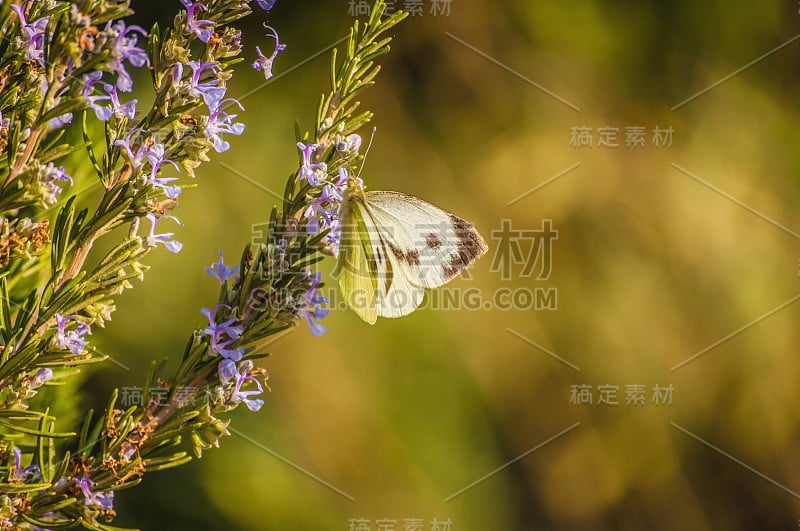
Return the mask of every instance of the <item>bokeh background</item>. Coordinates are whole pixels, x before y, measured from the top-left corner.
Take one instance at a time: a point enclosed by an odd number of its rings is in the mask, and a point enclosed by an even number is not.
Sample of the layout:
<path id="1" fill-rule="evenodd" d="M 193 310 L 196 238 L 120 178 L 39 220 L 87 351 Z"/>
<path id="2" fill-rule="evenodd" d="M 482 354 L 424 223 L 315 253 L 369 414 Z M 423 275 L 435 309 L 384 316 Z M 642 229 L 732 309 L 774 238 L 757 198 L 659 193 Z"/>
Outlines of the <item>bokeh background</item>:
<path id="1" fill-rule="evenodd" d="M 141 486 L 118 494 L 119 526 L 174 530 L 347 530 L 356 518 L 379 530 L 378 520 L 423 520 L 425 531 L 449 519 L 453 530 L 796 529 L 800 518 L 800 360 L 797 347 L 800 304 L 789 303 L 800 293 L 800 204 L 798 135 L 800 42 L 791 43 L 674 111 L 672 107 L 800 34 L 796 1 L 590 1 L 488 2 L 451 0 L 449 16 L 430 15 L 431 0 L 423 1 L 424 12 L 401 25 L 376 87 L 363 95 L 364 107 L 375 110 L 377 133 L 363 176 L 369 187 L 414 194 L 473 221 L 492 247 L 467 278 L 454 281 L 445 291 L 479 290 L 487 300 L 500 289 L 557 289 L 557 309 L 429 309 L 369 326 L 347 311 L 332 311 L 323 338 L 313 338 L 303 324 L 268 347 L 273 356 L 260 363 L 269 371 L 272 390 L 261 412 L 236 411 L 231 425 L 240 433 L 225 439 L 222 447 L 178 470 L 148 475 Z M 217 285 L 203 271 L 220 250 L 237 257 L 255 225 L 264 222 L 286 177 L 297 167 L 293 122 L 311 128 L 316 99 L 327 87 L 329 51 L 308 60 L 343 37 L 353 20 L 348 0 L 309 2 L 280 0 L 268 19 L 289 46 L 276 63 L 276 79 L 256 92 L 265 80 L 243 64 L 228 93 L 244 97 L 246 135 L 231 140 L 233 149 L 203 167 L 179 206 L 181 254 L 155 252 L 145 282 L 120 297 L 113 322 L 99 336 L 102 348 L 131 370 L 108 364 L 90 375 L 78 399 L 85 405 L 102 405 L 113 387 L 141 385 L 150 359 L 179 358 L 188 334 L 204 322 L 198 310 L 216 301 Z M 548 218 L 559 232 L 550 279 L 523 276 L 521 263 L 504 279 L 494 255 L 509 243 L 491 238 L 505 218 L 517 229 L 536 229 Z M 133 1 L 138 24 L 168 23 L 180 6 L 177 1 Z M 259 26 L 264 16 L 243 26 L 247 46 L 271 47 Z M 624 130 L 635 125 L 648 129 L 646 147 L 625 149 Z M 593 127 L 595 147 L 570 146 L 572 127 Z M 596 147 L 599 127 L 619 127 L 619 148 Z M 593 386 L 594 405 L 574 405 L 569 401 L 575 385 Z M 646 405 L 625 406 L 624 387 L 646 385 Z M 649 136 L 656 126 L 675 130 L 671 147 L 654 147 Z M 598 385 L 618 385 L 618 406 L 598 405 Z M 654 385 L 674 387 L 671 405 L 652 403 Z M 509 206 L 509 202 L 579 162 L 575 169 Z M 536 88 L 522 76 L 552 91 L 579 111 Z M 719 342 L 705 354 L 673 371 L 685 359 Z M 450 496 L 501 467 L 499 471 L 457 496 Z M 559 355 L 581 371 L 556 360 L 541 349 Z M 728 336 L 765 315 L 759 322 L 722 342 Z"/>

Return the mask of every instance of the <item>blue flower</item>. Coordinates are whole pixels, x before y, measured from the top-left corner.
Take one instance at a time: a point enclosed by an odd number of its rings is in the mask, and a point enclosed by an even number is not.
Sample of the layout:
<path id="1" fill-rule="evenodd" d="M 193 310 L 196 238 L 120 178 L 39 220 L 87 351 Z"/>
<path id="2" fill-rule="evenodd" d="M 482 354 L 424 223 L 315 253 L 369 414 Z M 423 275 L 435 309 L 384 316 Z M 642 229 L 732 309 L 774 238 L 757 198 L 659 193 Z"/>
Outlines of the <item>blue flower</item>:
<path id="1" fill-rule="evenodd" d="M 286 49 L 286 45 L 281 43 L 278 35 L 274 28 L 265 25 L 266 29 L 271 33 L 267 35 L 275 38 L 276 43 L 272 54 L 268 57 L 263 54 L 260 47 L 256 46 L 256 50 L 259 58 L 253 63 L 252 67 L 258 71 L 263 71 L 266 80 L 269 80 L 273 76 L 272 69 L 274 62 L 280 52 Z"/>
<path id="2" fill-rule="evenodd" d="M 57 313 L 55 315 L 57 327 L 55 338 L 56 345 L 60 348 L 69 349 L 72 354 L 79 355 L 86 349 L 86 341 L 83 336 L 91 333 L 90 326 L 86 323 L 81 322 L 77 327 L 71 330 L 67 330 L 67 326 L 70 321 L 74 321 L 79 322 L 78 319 L 72 316 L 64 317 Z"/>
<path id="3" fill-rule="evenodd" d="M 26 54 L 27 58 L 39 62 L 43 67 L 46 66 L 44 55 L 44 47 L 46 35 L 46 30 L 49 23 L 49 17 L 44 17 L 30 24 L 27 21 L 22 7 L 15 5 L 11 5 L 10 8 L 17 13 L 20 23 L 22 29 L 25 34 L 28 46 Z"/>
<path id="4" fill-rule="evenodd" d="M 311 333 L 316 337 L 322 336 L 328 329 L 318 321 L 329 315 L 330 310 L 322 306 L 329 304 L 329 300 L 318 293 L 318 289 L 321 283 L 321 273 L 318 272 L 313 278 L 311 285 L 304 295 L 298 313 L 298 317 L 307 319 Z"/>
<path id="5" fill-rule="evenodd" d="M 220 364 L 218 370 L 221 383 L 226 384 L 231 380 L 235 378 L 235 383 L 231 398 L 234 403 L 243 402 L 252 411 L 257 411 L 263 406 L 264 401 L 260 399 L 251 399 L 250 396 L 255 395 L 262 394 L 264 391 L 262 384 L 257 378 L 250 374 L 253 368 L 253 362 L 248 360 L 240 364 L 238 369 L 235 362 L 231 360 L 223 360 Z M 256 389 L 242 390 L 242 387 L 249 382 L 255 383 Z"/>
<path id="6" fill-rule="evenodd" d="M 102 492 L 93 492 L 91 488 L 95 486 L 95 482 L 87 476 L 82 477 L 77 483 L 81 490 L 84 496 L 84 501 L 85 505 L 90 505 L 100 507 L 101 509 L 108 510 L 113 509 L 114 497 L 114 491 Z"/>
<path id="7" fill-rule="evenodd" d="M 177 253 L 182 249 L 183 244 L 172 239 L 175 233 L 169 233 L 155 234 L 155 230 L 158 223 L 163 219 L 168 218 L 173 220 L 180 225 L 183 225 L 173 216 L 169 215 L 157 217 L 152 213 L 147 213 L 146 216 L 151 222 L 151 226 L 150 231 L 145 240 L 147 247 L 153 247 L 160 243 L 164 244 L 168 251 L 172 253 Z"/>
<path id="8" fill-rule="evenodd" d="M 207 43 L 210 39 L 214 31 L 215 22 L 208 20 L 200 20 L 196 19 L 196 10 L 199 9 L 203 11 L 207 11 L 207 9 L 202 2 L 193 2 L 189 0 L 181 0 L 181 2 L 187 10 L 187 28 L 192 32 L 196 34 L 201 41 Z"/>
<path id="9" fill-rule="evenodd" d="M 201 309 L 201 313 L 208 318 L 209 324 L 202 333 L 209 336 L 211 348 L 224 358 L 239 361 L 242 357 L 244 353 L 244 348 L 239 348 L 229 349 L 228 347 L 240 338 L 243 332 L 243 326 L 235 324 L 237 319 L 233 318 L 217 325 L 215 319 L 216 313 L 218 308 L 223 307 L 230 310 L 230 307 L 224 304 L 218 304 L 210 310 L 206 308 Z"/>
<path id="10" fill-rule="evenodd" d="M 222 250 L 218 251 L 219 258 L 219 262 L 213 264 L 205 269 L 207 273 L 218 280 L 223 285 L 227 280 L 236 276 L 240 266 L 230 267 L 225 265 Z"/>

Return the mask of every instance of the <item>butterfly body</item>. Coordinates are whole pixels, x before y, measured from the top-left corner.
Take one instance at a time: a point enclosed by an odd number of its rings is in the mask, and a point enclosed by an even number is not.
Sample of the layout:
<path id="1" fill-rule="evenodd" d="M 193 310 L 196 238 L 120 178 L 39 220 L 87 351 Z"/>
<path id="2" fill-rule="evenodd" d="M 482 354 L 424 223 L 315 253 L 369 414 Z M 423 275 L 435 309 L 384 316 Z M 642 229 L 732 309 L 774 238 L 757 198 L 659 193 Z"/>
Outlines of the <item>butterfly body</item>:
<path id="1" fill-rule="evenodd" d="M 374 324 L 378 317 L 401 317 L 414 311 L 422 302 L 425 288 L 436 288 L 448 282 L 467 268 L 488 249 L 485 241 L 469 222 L 413 196 L 393 191 L 364 191 L 358 181 L 353 180 L 347 188 L 342 203 L 341 218 L 341 237 L 337 270 L 340 288 L 349 307 L 365 321 Z"/>

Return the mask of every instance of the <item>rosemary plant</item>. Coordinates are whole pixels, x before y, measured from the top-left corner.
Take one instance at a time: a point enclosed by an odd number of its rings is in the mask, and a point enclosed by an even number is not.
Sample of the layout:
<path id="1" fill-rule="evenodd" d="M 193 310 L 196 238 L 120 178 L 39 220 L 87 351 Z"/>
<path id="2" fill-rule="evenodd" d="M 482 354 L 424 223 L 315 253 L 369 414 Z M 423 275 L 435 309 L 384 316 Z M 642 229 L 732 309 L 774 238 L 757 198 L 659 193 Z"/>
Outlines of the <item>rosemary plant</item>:
<path id="1" fill-rule="evenodd" d="M 114 298 L 146 273 L 145 256 L 160 246 L 175 254 L 182 246 L 170 231 L 181 224 L 170 212 L 186 184 L 177 174 L 193 176 L 197 166 L 231 147 L 225 137 L 244 134 L 244 125 L 228 110 L 242 107 L 225 93 L 243 53 L 240 32 L 230 25 L 256 11 L 270 11 L 275 0 L 185 0 L 171 27 L 146 30 L 123 22 L 131 12 L 129 0 L 27 1 L 0 1 L 0 203 L 0 529 L 113 528 L 115 491 L 137 485 L 146 472 L 169 469 L 199 456 L 229 434 L 226 413 L 242 404 L 254 411 L 262 407 L 267 374 L 253 362 L 266 355 L 258 348 L 264 339 L 306 320 L 315 335 L 323 334 L 327 300 L 318 293 L 323 280 L 311 267 L 326 255 L 337 254 L 342 188 L 361 157 L 358 130 L 371 119 L 368 111 L 358 112 L 357 95 L 372 83 L 380 68 L 373 61 L 390 49 L 386 32 L 405 16 L 400 12 L 384 17 L 384 1 L 377 1 L 366 24 L 354 23 L 342 61 L 331 58 L 331 91 L 320 98 L 313 131 L 296 135 L 300 166 L 287 180 L 282 204 L 273 208 L 264 240 L 246 245 L 237 266 L 226 265 L 222 256 L 206 270 L 220 283 L 219 299 L 201 311 L 208 323 L 190 334 L 179 368 L 170 375 L 155 361 L 145 378 L 142 394 L 146 399 L 154 387 L 165 389 L 165 397 L 125 408 L 114 391 L 102 412 L 87 411 L 78 433 L 61 431 L 49 405 L 33 398 L 42 386 L 57 387 L 75 376 L 82 366 L 107 359 L 91 345 L 92 328 L 105 325 L 115 308 Z M 66 164 L 81 157 L 90 162 L 103 193 L 94 208 L 77 209 L 76 196 L 62 197 L 73 182 Z M 147 69 L 155 97 L 146 109 L 128 96 L 135 86 L 131 68 Z M 274 29 L 267 27 L 273 51 L 266 56 L 258 46 L 253 67 L 270 77 L 274 60 L 284 47 Z M 102 239 L 113 239 L 110 251 L 98 256 L 96 243 Z"/>

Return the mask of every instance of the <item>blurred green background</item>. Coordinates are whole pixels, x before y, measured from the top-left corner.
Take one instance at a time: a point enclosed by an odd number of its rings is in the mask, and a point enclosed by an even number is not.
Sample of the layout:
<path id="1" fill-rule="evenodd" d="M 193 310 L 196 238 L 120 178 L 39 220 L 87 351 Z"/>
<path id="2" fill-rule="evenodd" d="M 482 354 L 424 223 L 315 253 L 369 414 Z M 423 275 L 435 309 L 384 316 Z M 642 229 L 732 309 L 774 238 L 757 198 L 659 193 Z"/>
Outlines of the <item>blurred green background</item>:
<path id="1" fill-rule="evenodd" d="M 557 310 L 422 310 L 402 320 L 381 320 L 372 328 L 347 311 L 332 311 L 324 338 L 312 338 L 304 324 L 269 346 L 273 356 L 264 361 L 272 390 L 261 412 L 236 411 L 231 425 L 242 434 L 226 438 L 221 448 L 178 470 L 147 475 L 141 487 L 118 493 L 119 526 L 177 530 L 349 529 L 351 519 L 395 521 L 401 531 L 406 519 L 452 521 L 453 530 L 742 529 L 797 529 L 800 514 L 800 408 L 797 305 L 790 304 L 674 371 L 670 369 L 798 295 L 800 153 L 797 149 L 800 42 L 791 43 L 675 111 L 671 108 L 800 33 L 797 2 L 588 1 L 490 2 L 451 0 L 449 16 L 433 16 L 426 0 L 423 13 L 402 23 L 378 83 L 362 100 L 375 112 L 376 137 L 363 177 L 371 189 L 393 189 L 416 195 L 473 221 L 492 247 L 467 278 L 456 280 L 444 290 L 479 289 L 486 299 L 501 289 L 556 288 Z M 311 3 L 280 0 L 268 19 L 289 46 L 276 62 L 276 80 L 243 99 L 246 135 L 231 139 L 232 149 L 203 167 L 175 213 L 185 225 L 176 232 L 185 247 L 181 254 L 153 253 L 145 282 L 120 297 L 113 322 L 99 336 L 102 348 L 131 370 L 109 364 L 91 375 L 81 397 L 86 406 L 102 404 L 113 387 L 141 385 L 151 358 L 179 358 L 188 334 L 204 322 L 198 310 L 216 301 L 217 284 L 202 271 L 220 249 L 233 258 L 250 238 L 252 225 L 264 222 L 276 198 L 240 175 L 278 192 L 297 164 L 293 126 L 311 127 L 317 96 L 327 88 L 328 52 L 304 61 L 343 37 L 352 21 L 347 0 Z M 492 267 L 499 242 L 491 237 L 507 218 L 515 229 L 535 229 L 547 218 L 559 232 L 550 279 L 523 278 L 520 263 L 506 280 Z M 170 21 L 180 3 L 133 1 L 138 24 Z M 228 93 L 240 97 L 263 84 L 264 79 L 243 64 Z M 256 16 L 244 28 L 246 45 L 271 48 Z M 625 127 L 645 126 L 648 144 L 639 150 L 624 148 Z M 647 386 L 646 405 L 625 406 L 624 387 L 635 383 Z M 572 127 L 593 127 L 595 147 L 571 147 Z M 599 127 L 619 127 L 618 148 L 596 147 Z M 673 146 L 656 148 L 649 140 L 654 127 L 673 127 Z M 619 385 L 618 406 L 598 405 L 597 386 Z M 570 404 L 574 385 L 593 386 L 594 405 Z M 672 404 L 652 404 L 654 385 L 674 387 Z M 509 206 L 509 202 L 578 162 L 574 170 Z M 581 110 L 577 111 L 519 78 L 525 76 Z M 580 372 L 552 358 L 530 341 L 571 362 Z M 447 498 L 501 467 L 505 467 L 454 498 Z M 507 71 L 474 50 L 479 50 L 520 75 Z"/>

